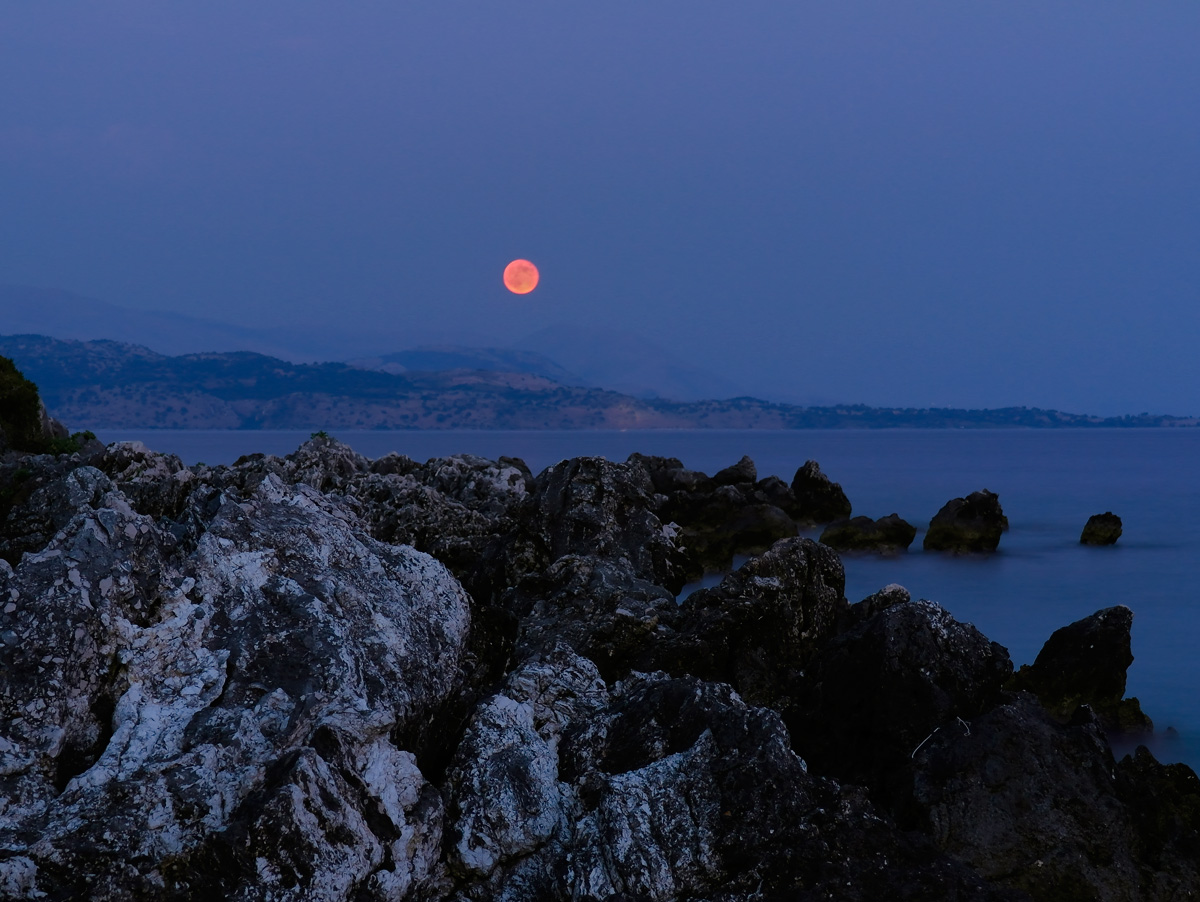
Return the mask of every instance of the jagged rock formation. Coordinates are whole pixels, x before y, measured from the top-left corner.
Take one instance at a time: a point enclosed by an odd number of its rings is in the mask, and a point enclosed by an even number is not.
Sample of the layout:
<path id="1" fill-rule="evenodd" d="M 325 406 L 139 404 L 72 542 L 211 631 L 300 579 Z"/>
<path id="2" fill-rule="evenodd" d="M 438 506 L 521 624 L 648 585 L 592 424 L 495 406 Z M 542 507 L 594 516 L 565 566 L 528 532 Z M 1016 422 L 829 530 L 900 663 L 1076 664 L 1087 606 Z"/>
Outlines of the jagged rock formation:
<path id="1" fill-rule="evenodd" d="M 849 518 L 852 512 L 852 506 L 840 484 L 834 483 L 820 469 L 819 463 L 810 459 L 798 469 L 791 484 L 794 501 L 793 515 L 798 521 L 814 524 L 826 523 Z"/>
<path id="2" fill-rule="evenodd" d="M 894 513 L 876 520 L 863 516 L 833 522 L 821 533 L 820 542 L 840 551 L 866 551 L 890 554 L 907 551 L 916 535 L 916 529 Z"/>
<path id="3" fill-rule="evenodd" d="M 1134 611 L 1121 605 L 1102 610 L 1054 632 L 1031 665 L 1023 666 L 1013 678 L 1012 688 L 1027 690 L 1035 694 L 1049 714 L 1064 723 L 1077 719 L 1084 705 L 1105 729 L 1114 732 L 1144 732 L 1152 729 L 1152 722 L 1142 712 L 1137 698 L 1125 698 L 1126 672 L 1133 660 L 1130 635 Z"/>
<path id="4" fill-rule="evenodd" d="M 932 519 L 922 545 L 926 550 L 947 551 L 963 553 L 996 551 L 1002 532 L 1008 529 L 1008 521 L 1003 512 L 996 494 L 985 489 L 970 494 L 965 498 L 955 498 L 946 503 Z"/>
<path id="5" fill-rule="evenodd" d="M 1122 521 L 1118 516 L 1109 511 L 1101 514 L 1092 515 L 1088 520 L 1082 532 L 1080 540 L 1081 544 L 1101 546 L 1115 544 L 1122 534 Z"/>
<path id="6" fill-rule="evenodd" d="M 706 572 L 729 570 L 734 555 L 766 551 L 775 541 L 797 535 L 796 498 L 788 484 L 774 475 L 759 480 L 754 462 L 747 456 L 712 476 L 686 469 L 678 459 L 633 454 L 628 462 L 640 465 L 648 472 L 655 492 L 664 498 L 657 510 L 661 519 L 679 528 L 685 571 L 690 580 Z"/>
<path id="7" fill-rule="evenodd" d="M 518 460 L 460 456 L 419 463 L 395 454 L 372 462 L 321 436 L 286 458 L 252 455 L 229 467 L 191 467 L 131 443 L 64 457 L 26 456 L 0 467 L 8 502 L 0 542 L 0 898 L 117 900 L 544 900 L 943 899 L 1184 898 L 1199 887 L 1200 781 L 1186 766 L 1161 766 L 1144 750 L 1115 763 L 1095 713 L 1122 703 L 1131 619 L 1115 608 L 1056 634 L 1018 689 L 1006 651 L 944 610 L 893 585 L 851 606 L 837 553 L 807 539 L 785 536 L 715 586 L 676 602 L 673 592 L 691 565 L 683 527 L 663 514 L 722 492 L 787 513 L 789 485 L 760 479 L 748 458 L 711 478 L 660 458 L 566 460 L 535 476 Z"/>

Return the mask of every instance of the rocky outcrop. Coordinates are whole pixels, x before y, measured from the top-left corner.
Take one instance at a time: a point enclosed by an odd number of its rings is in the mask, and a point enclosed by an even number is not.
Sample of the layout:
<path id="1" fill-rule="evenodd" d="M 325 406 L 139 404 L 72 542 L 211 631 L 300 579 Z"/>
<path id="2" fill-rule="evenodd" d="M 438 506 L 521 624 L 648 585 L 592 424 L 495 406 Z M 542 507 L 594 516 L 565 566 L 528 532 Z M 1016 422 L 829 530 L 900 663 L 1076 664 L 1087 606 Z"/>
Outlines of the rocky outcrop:
<path id="1" fill-rule="evenodd" d="M 1174 899 L 1192 896 L 1200 884 L 1196 842 L 1200 834 L 1200 783 L 1190 768 L 1160 765 L 1143 747 L 1134 757 L 1115 762 L 1097 724 L 1086 719 L 1070 727 L 1059 724 L 1029 694 L 1019 693 L 984 715 L 956 728 L 939 730 L 914 756 L 913 799 L 939 848 L 970 865 L 984 877 L 1024 891 L 1036 899 Z"/>
<path id="2" fill-rule="evenodd" d="M 925 550 L 946 551 L 962 553 L 995 551 L 998 546 L 1002 532 L 1008 529 L 1008 521 L 1003 512 L 996 494 L 985 489 L 971 494 L 964 498 L 954 498 L 942 507 L 932 520 L 924 539 L 923 546 Z"/>
<path id="3" fill-rule="evenodd" d="M 892 585 L 851 606 L 836 551 L 805 538 L 783 537 L 714 587 L 674 600 L 688 556 L 664 507 L 723 492 L 783 510 L 790 487 L 758 476 L 747 458 L 711 479 L 665 459 L 567 460 L 534 477 L 519 460 L 459 456 L 420 463 L 396 454 L 372 462 L 321 435 L 285 458 L 252 454 L 230 467 L 186 467 L 176 458 L 126 443 L 90 455 L 28 456 L 0 463 L 5 561 L 0 562 L 0 898 L 35 899 L 538 902 L 542 900 L 941 899 L 1186 898 L 1200 879 L 1200 781 L 1186 766 L 1161 766 L 1144 750 L 1115 763 L 1103 733 L 1105 711 L 1122 711 L 1130 618 L 1113 608 L 1059 632 L 1014 685 L 1007 652 L 938 606 Z"/>
<path id="4" fill-rule="evenodd" d="M 852 511 L 851 504 L 840 484 L 832 482 L 821 470 L 817 461 L 809 460 L 796 471 L 791 485 L 795 506 L 792 511 L 793 516 L 800 522 L 811 524 L 827 523 L 850 518 Z"/>
<path id="5" fill-rule="evenodd" d="M 440 798 L 423 777 L 413 755 L 392 745 L 390 736 L 421 729 L 460 688 L 470 626 L 468 598 L 441 564 L 412 549 L 380 543 L 365 534 L 351 510 L 306 485 L 287 485 L 270 473 L 243 500 L 224 499 L 207 518 L 205 532 L 187 557 L 175 556 L 158 520 L 137 512 L 100 472 L 83 466 L 61 480 L 76 511 L 45 546 L 2 575 L 7 598 L 3 668 L 3 830 L 10 839 L 28 837 L 28 889 L 61 896 L 117 899 L 165 894 L 243 896 L 248 892 L 338 899 L 360 885 L 415 887 L 439 880 Z"/>
<path id="6" fill-rule="evenodd" d="M 1033 665 L 1023 666 L 1014 677 L 1012 688 L 1032 691 L 1052 716 L 1065 723 L 1077 719 L 1083 706 L 1089 708 L 1104 729 L 1114 732 L 1144 732 L 1152 729 L 1152 723 L 1142 712 L 1137 698 L 1125 699 L 1126 673 L 1134 659 L 1131 650 L 1132 609 L 1121 605 L 1102 610 L 1054 632 L 1037 656 Z"/>
<path id="7" fill-rule="evenodd" d="M 644 468 L 650 476 L 655 492 L 665 497 L 658 511 L 661 519 L 677 528 L 679 543 L 683 551 L 687 578 L 695 579 L 706 573 L 730 570 L 735 555 L 766 551 L 777 541 L 797 534 L 797 525 L 789 512 L 794 506 L 794 499 L 786 483 L 773 475 L 757 481 L 757 470 L 752 460 L 745 456 L 735 464 L 720 471 L 711 478 L 700 472 L 688 470 L 675 458 L 658 458 L 634 454 L 629 461 Z"/>
<path id="8" fill-rule="evenodd" d="M 750 703 L 784 705 L 809 662 L 834 634 L 849 612 L 844 595 L 845 575 L 840 561 L 833 551 L 806 538 L 784 539 L 725 578 L 718 586 L 693 593 L 682 603 L 677 634 L 662 636 L 643 669 L 659 669 L 729 683 Z"/>
<path id="9" fill-rule="evenodd" d="M 787 731 L 773 711 L 747 706 L 728 686 L 659 674 L 640 674 L 609 688 L 584 660 L 560 650 L 513 673 L 502 692 L 479 707 L 449 778 L 452 868 L 467 881 L 461 899 L 666 899 L 833 896 L 840 899 L 919 899 L 958 894 L 984 899 L 1007 898 L 921 839 L 899 834 L 880 820 L 860 792 L 811 775 L 789 746 Z"/>
<path id="10" fill-rule="evenodd" d="M 798 700 L 790 724 L 797 750 L 817 771 L 871 787 L 886 804 L 902 812 L 913 752 L 935 730 L 954 727 L 992 708 L 1000 699 L 1002 687 L 1013 671 L 1007 651 L 933 602 L 895 600 L 861 623 L 825 644 L 797 685 Z"/>
<path id="11" fill-rule="evenodd" d="M 1121 518 L 1111 512 L 1092 515 L 1088 520 L 1082 532 L 1080 540 L 1080 544 L 1102 546 L 1115 544 L 1122 534 L 1122 523 Z"/>
<path id="12" fill-rule="evenodd" d="M 876 520 L 863 516 L 833 522 L 821 533 L 820 542 L 839 551 L 862 551 L 892 554 L 907 551 L 916 535 L 916 529 L 894 513 Z"/>

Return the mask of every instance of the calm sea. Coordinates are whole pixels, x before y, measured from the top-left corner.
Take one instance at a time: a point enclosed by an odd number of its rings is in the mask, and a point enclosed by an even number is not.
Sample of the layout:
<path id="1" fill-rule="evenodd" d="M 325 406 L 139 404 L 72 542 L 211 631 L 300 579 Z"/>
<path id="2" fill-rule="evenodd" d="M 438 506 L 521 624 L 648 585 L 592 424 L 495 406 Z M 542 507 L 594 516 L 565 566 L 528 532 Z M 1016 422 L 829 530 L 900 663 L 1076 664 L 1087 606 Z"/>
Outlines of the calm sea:
<path id="1" fill-rule="evenodd" d="M 394 450 L 419 460 L 466 451 L 491 458 L 506 455 L 523 457 L 535 472 L 566 457 L 595 454 L 622 461 L 633 451 L 678 457 L 689 467 L 711 473 L 749 453 L 761 477 L 772 473 L 790 481 L 797 467 L 811 457 L 846 490 L 856 513 L 877 517 L 896 512 L 921 530 L 909 554 L 889 559 L 844 556 L 848 597 L 854 602 L 890 582 L 906 586 L 914 597 L 931 598 L 1008 648 L 1016 665 L 1030 663 L 1053 630 L 1104 607 L 1124 603 L 1135 612 L 1128 693 L 1139 697 L 1158 729 L 1152 748 L 1162 761 L 1185 761 L 1200 771 L 1200 599 L 1196 571 L 1200 550 L 1200 430 L 1136 430 L 643 431 L 613 432 L 338 432 L 337 437 L 371 458 Z M 946 500 L 983 488 L 997 492 L 1011 525 L 995 556 L 958 558 L 921 553 L 923 528 Z M 191 431 L 102 431 L 102 441 L 138 439 L 155 449 L 179 454 L 186 462 L 228 463 L 250 451 L 286 454 L 308 437 L 307 432 Z M 1081 547 L 1078 536 L 1089 515 L 1110 510 L 1122 517 L 1125 533 L 1115 548 Z"/>

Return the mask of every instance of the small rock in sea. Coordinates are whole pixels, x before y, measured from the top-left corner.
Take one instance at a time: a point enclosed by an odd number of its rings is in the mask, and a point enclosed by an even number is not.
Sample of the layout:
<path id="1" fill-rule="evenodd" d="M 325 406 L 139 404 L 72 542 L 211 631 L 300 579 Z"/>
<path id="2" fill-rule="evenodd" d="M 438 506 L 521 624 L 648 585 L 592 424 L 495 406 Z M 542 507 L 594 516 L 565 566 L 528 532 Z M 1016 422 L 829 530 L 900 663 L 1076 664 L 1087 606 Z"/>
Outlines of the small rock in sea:
<path id="1" fill-rule="evenodd" d="M 1079 539 L 1081 544 L 1101 546 L 1115 544 L 1122 534 L 1122 522 L 1120 517 L 1109 511 L 1102 514 L 1092 515 L 1088 520 Z"/>
<path id="2" fill-rule="evenodd" d="M 791 513 L 798 522 L 811 523 L 826 523 L 849 518 L 852 512 L 852 506 L 840 484 L 832 482 L 821 470 L 818 461 L 810 460 L 797 470 L 791 485 L 796 504 Z"/>
<path id="3" fill-rule="evenodd" d="M 868 551 L 882 553 L 895 553 L 908 550 L 916 534 L 917 529 L 894 513 L 876 520 L 861 516 L 832 523 L 821 533 L 820 542 L 840 551 Z"/>
<path id="4" fill-rule="evenodd" d="M 924 550 L 963 552 L 991 552 L 996 550 L 1002 532 L 1008 529 L 1008 521 L 1003 512 L 996 494 L 985 489 L 971 494 L 964 498 L 954 498 L 942 507 L 932 520 L 923 542 Z"/>

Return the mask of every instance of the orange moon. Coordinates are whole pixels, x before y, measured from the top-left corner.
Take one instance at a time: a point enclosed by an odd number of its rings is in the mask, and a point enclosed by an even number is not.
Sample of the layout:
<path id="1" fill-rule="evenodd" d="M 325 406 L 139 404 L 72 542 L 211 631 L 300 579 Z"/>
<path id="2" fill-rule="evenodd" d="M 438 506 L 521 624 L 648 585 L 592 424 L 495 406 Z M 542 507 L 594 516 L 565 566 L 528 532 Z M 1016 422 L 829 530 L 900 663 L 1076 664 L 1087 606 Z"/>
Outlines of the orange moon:
<path id="1" fill-rule="evenodd" d="M 539 273 L 535 265 L 528 260 L 518 259 L 509 263 L 506 267 L 503 274 L 503 281 L 507 289 L 516 294 L 527 294 L 535 289 L 539 280 Z"/>

